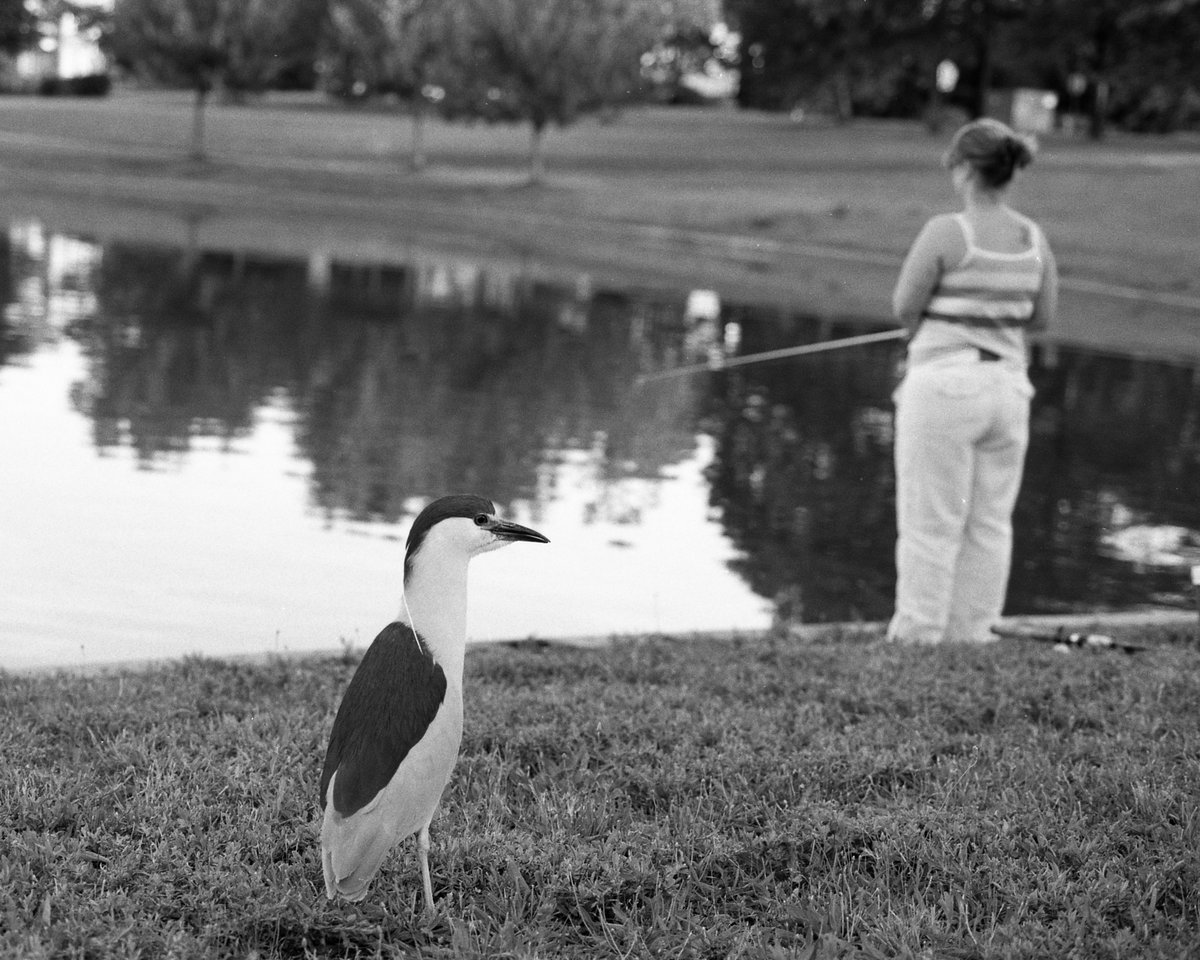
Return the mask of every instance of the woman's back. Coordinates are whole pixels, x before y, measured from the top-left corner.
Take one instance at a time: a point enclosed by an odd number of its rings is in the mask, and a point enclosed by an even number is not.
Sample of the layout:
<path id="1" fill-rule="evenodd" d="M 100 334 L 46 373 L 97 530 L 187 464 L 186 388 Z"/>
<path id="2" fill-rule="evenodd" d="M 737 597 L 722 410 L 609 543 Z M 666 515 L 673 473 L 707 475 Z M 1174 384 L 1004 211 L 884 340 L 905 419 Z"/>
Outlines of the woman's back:
<path id="1" fill-rule="evenodd" d="M 1009 254 L 1025 253 L 1035 246 L 1036 240 L 1030 222 L 1003 205 L 993 208 L 971 208 L 960 214 L 968 223 L 975 243 L 982 251 Z"/>

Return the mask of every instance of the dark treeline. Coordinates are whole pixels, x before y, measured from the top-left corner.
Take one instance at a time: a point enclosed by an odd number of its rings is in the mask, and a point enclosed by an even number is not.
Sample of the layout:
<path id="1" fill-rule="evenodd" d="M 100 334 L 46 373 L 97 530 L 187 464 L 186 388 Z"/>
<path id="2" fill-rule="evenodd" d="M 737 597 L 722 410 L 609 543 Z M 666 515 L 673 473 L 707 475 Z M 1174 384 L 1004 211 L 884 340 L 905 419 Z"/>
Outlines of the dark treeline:
<path id="1" fill-rule="evenodd" d="M 77 14 L 96 32 L 116 69 L 154 82 L 188 86 L 197 96 L 194 155 L 203 156 L 203 103 L 214 92 L 237 99 L 270 89 L 317 88 L 351 100 L 376 98 L 402 106 L 415 120 L 412 164 L 422 166 L 421 123 L 426 115 L 530 125 L 532 179 L 541 177 L 541 139 L 544 129 L 633 102 L 676 100 L 683 72 L 734 66 L 739 73 L 738 103 L 755 109 L 804 111 L 847 119 L 853 116 L 945 117 L 948 109 L 974 116 L 987 112 L 991 93 L 1023 86 L 1056 93 L 1059 112 L 1086 119 L 1092 136 L 1100 137 L 1110 122 L 1131 130 L 1163 132 L 1200 125 L 1200 0 L 656 0 L 116 0 L 112 10 Z M 31 49 L 63 4 L 45 4 L 40 22 L 33 6 L 0 0 L 0 50 Z M 936 67 L 947 60 L 958 68 L 954 84 L 937 89 Z M 716 42 L 732 26 L 739 43 Z"/>
<path id="2" fill-rule="evenodd" d="M 974 116 L 985 112 L 988 90 L 1030 86 L 1058 93 L 1060 110 L 1087 115 L 1092 135 L 1099 136 L 1110 121 L 1132 130 L 1164 131 L 1200 127 L 1200 4 L 1197 0 L 871 0 L 870 4 L 855 0 L 726 0 L 726 8 L 742 33 L 740 104 L 761 109 L 813 109 L 845 118 L 855 115 L 916 117 L 947 102 Z M 935 83 L 936 65 L 948 58 L 959 68 L 958 84 L 941 99 Z"/>

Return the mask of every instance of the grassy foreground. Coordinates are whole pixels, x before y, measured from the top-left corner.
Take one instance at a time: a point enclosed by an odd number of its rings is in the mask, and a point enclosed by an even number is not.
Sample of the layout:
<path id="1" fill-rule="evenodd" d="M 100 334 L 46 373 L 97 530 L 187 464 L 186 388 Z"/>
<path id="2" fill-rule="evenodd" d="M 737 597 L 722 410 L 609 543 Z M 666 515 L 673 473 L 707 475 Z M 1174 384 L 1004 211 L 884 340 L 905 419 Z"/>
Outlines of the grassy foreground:
<path id="1" fill-rule="evenodd" d="M 479 649 L 469 655 L 464 751 L 435 826 L 432 860 L 439 915 L 423 921 L 413 846 L 389 859 L 364 905 L 327 904 L 321 889 L 315 826 L 315 788 L 325 736 L 353 664 L 333 658 L 246 665 L 196 659 L 146 672 L 93 677 L 0 675 L 0 754 L 5 758 L 0 807 L 0 955 L 7 957 L 979 957 L 1186 957 L 1200 948 L 1200 653 L 1192 646 L 1170 645 L 1135 656 L 1061 653 L 1011 642 L 980 649 L 901 649 L 862 640 L 806 642 L 733 639 L 727 642 L 648 641 L 596 651 Z"/>

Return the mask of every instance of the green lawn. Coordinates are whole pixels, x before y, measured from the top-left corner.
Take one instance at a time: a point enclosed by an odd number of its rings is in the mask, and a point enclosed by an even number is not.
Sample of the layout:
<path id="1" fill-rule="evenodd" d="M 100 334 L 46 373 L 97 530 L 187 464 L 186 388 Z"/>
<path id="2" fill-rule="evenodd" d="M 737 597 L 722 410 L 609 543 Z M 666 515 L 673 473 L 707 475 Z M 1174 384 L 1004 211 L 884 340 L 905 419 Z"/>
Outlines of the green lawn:
<path id="1" fill-rule="evenodd" d="M 433 872 L 440 913 L 429 922 L 419 917 L 420 885 L 411 843 L 388 860 L 364 905 L 327 904 L 322 893 L 316 833 L 316 781 L 332 714 L 353 668 L 347 657 L 236 665 L 198 659 L 146 672 L 86 677 L 0 675 L 0 752 L 6 761 L 0 804 L 0 955 L 6 957 L 923 957 L 1184 958 L 1200 952 L 1200 657 L 1191 644 L 1176 641 L 1141 654 L 1062 653 L 1012 640 L 983 648 L 905 648 L 835 637 L 816 642 L 759 640 L 629 643 L 607 650 L 480 649 L 468 656 L 466 730 L 462 756 L 434 827 Z"/>

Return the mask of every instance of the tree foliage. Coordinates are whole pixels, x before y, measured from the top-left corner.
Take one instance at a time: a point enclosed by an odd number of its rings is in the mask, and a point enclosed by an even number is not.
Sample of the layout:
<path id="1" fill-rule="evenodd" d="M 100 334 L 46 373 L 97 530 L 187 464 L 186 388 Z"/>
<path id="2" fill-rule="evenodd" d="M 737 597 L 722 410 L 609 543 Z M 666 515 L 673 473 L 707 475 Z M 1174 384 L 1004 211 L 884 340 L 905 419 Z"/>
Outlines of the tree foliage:
<path id="1" fill-rule="evenodd" d="M 727 6 L 742 34 L 742 82 L 739 98 L 744 105 L 786 110 L 803 104 L 817 105 L 844 118 L 855 112 L 858 101 L 877 99 L 874 90 L 901 87 L 904 73 L 912 69 L 913 56 L 926 53 L 915 40 L 926 30 L 934 11 L 908 0 L 876 0 L 869 4 L 847 0 L 799 0 L 783 4 L 768 0 L 729 0 Z"/>
<path id="2" fill-rule="evenodd" d="M 418 93 L 426 82 L 447 41 L 452 20 L 450 4 L 445 0 L 330 0 L 328 28 L 323 39 L 322 68 L 327 89 L 340 96 L 357 97 L 381 94 L 394 94 L 407 99 Z"/>
<path id="3" fill-rule="evenodd" d="M 183 84 L 206 93 L 219 86 L 235 94 L 266 89 L 277 78 L 281 65 L 279 55 L 302 13 L 311 12 L 312 3 L 280 3 L 275 0 L 119 0 L 114 9 L 112 47 L 118 62 L 158 81 Z"/>
<path id="4" fill-rule="evenodd" d="M 12 56 L 33 44 L 37 38 L 37 23 L 35 15 L 24 0 L 0 0 L 0 50 Z"/>
<path id="5" fill-rule="evenodd" d="M 643 0 L 468 0 L 455 45 L 460 82 L 448 90 L 444 107 L 449 114 L 526 122 L 531 128 L 531 180 L 542 177 L 541 140 L 548 124 L 567 125 L 586 112 L 614 106 L 634 98 L 642 88 L 641 56 L 667 26 L 670 7 Z"/>
<path id="6" fill-rule="evenodd" d="M 323 44 L 322 68 L 326 89 L 347 99 L 390 94 L 408 105 L 413 121 L 413 139 L 409 163 L 416 170 L 424 165 L 422 130 L 430 89 L 445 77 L 449 46 L 453 44 L 455 18 L 453 0 L 330 0 L 329 25 Z"/>
<path id="7" fill-rule="evenodd" d="M 585 113 L 613 107 L 644 92 L 642 57 L 661 38 L 709 29 L 720 13 L 719 0 L 290 0 L 117 0 L 111 48 L 121 64 L 159 81 L 183 84 L 197 92 L 193 154 L 203 155 L 203 106 L 214 87 L 236 95 L 276 84 L 290 59 L 280 53 L 296 46 L 295 32 L 311 34 L 313 21 L 321 24 L 320 74 L 328 90 L 349 97 L 387 95 L 407 105 L 414 119 L 413 167 L 422 166 L 421 118 L 432 105 L 449 117 L 525 122 L 531 129 L 531 179 L 542 176 L 541 140 L 549 124 L 567 125 Z"/>
<path id="8" fill-rule="evenodd" d="M 1099 135 L 1110 118 L 1132 128 L 1166 130 L 1200 122 L 1200 0 L 1042 0 L 1029 3 L 1019 41 L 1026 48 L 1039 36 L 1053 36 L 1057 40 L 1042 56 L 1043 76 L 1050 85 L 1062 90 L 1062 79 L 1075 73 L 1088 82 L 1081 106 L 1089 110 L 1093 133 Z"/>
<path id="9" fill-rule="evenodd" d="M 1030 85 L 1057 91 L 1063 104 L 1091 113 L 1093 132 L 1099 135 L 1107 119 L 1117 119 L 1130 126 L 1168 128 L 1200 119 L 1200 0 L 870 0 L 790 0 L 727 0 L 727 10 L 742 32 L 742 86 L 739 97 L 744 105 L 777 109 L 809 105 L 844 116 L 854 113 L 914 115 L 933 100 L 935 65 L 943 59 L 954 60 L 962 73 L 951 98 L 973 115 L 984 111 L 989 89 Z M 1087 87 L 1083 96 L 1071 93 L 1071 77 L 1082 77 Z"/>
<path id="10" fill-rule="evenodd" d="M 270 87 L 286 62 L 280 57 L 304 4 L 280 3 L 275 0 L 121 0 L 114 6 L 111 48 L 117 62 L 134 72 L 161 82 L 186 86 L 196 94 L 191 154 L 198 159 L 204 156 L 203 117 L 208 94 L 218 87 L 235 97 Z"/>

